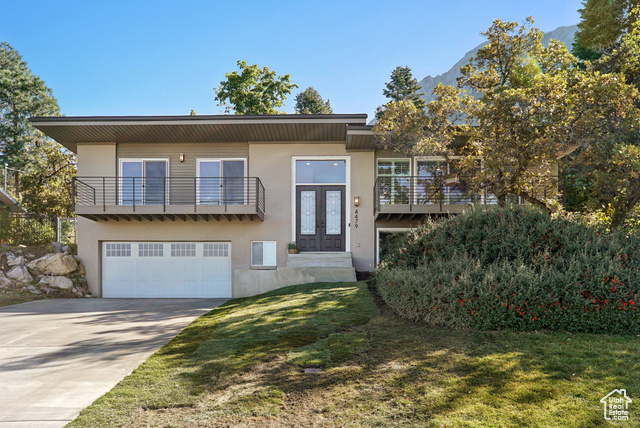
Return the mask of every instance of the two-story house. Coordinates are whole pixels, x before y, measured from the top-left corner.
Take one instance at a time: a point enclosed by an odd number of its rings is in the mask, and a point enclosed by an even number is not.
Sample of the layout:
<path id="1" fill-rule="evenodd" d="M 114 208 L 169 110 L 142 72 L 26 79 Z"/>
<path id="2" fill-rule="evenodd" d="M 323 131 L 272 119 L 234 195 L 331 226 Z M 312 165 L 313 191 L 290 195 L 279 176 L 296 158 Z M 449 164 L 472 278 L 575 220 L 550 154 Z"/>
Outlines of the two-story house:
<path id="1" fill-rule="evenodd" d="M 287 285 L 320 281 L 356 281 L 356 271 L 371 272 L 376 266 L 388 235 L 410 229 L 429 216 L 460 212 L 471 204 L 495 204 L 495 198 L 468 190 L 456 176 L 455 164 L 436 157 L 403 158 L 397 153 L 376 150 L 371 127 L 366 125 L 367 114 L 338 114 L 332 115 L 81 117 L 33 117 L 33 125 L 78 155 L 78 177 L 73 182 L 74 210 L 78 217 L 78 253 L 86 268 L 88 284 L 94 294 L 105 297 L 239 297 L 253 295 Z M 301 254 L 288 254 L 287 243 L 296 242 Z"/>

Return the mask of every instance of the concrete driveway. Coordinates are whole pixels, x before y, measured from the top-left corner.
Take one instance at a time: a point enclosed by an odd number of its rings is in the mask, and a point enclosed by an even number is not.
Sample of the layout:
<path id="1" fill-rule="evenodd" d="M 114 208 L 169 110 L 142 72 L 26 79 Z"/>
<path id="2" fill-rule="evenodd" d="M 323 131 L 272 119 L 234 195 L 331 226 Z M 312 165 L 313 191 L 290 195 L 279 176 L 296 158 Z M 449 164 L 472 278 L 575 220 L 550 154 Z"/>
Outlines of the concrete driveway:
<path id="1" fill-rule="evenodd" d="M 79 412 L 105 393 L 195 319 L 227 300 L 223 299 L 66 299 L 34 302 L 0 308 L 0 427 L 34 426 L 43 427 L 61 427 L 76 417 Z"/>

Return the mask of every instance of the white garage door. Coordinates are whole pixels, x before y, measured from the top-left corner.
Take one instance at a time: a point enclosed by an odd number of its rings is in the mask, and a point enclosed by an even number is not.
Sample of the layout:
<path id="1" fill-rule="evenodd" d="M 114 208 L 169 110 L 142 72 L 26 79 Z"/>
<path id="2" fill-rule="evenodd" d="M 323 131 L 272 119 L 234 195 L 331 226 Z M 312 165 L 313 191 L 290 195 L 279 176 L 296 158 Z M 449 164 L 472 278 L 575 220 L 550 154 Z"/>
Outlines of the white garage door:
<path id="1" fill-rule="evenodd" d="M 227 298 L 232 297 L 231 276 L 231 244 L 227 242 L 104 242 L 102 250 L 102 285 L 103 297 L 170 298 Z"/>

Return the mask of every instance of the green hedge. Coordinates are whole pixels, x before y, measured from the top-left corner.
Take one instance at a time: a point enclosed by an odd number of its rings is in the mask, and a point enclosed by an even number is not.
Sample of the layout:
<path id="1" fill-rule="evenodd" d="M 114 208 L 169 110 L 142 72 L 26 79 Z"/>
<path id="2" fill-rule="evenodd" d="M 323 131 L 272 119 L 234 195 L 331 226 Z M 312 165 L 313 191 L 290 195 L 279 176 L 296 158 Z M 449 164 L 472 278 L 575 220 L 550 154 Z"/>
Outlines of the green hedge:
<path id="1" fill-rule="evenodd" d="M 429 224 L 406 237 L 385 259 L 374 275 L 373 281 L 380 295 L 389 306 L 403 317 L 413 320 L 423 320 L 440 325 L 489 330 L 506 329 L 525 331 L 540 329 L 616 333 L 640 333 L 640 310 L 635 310 L 638 305 L 638 273 L 640 269 L 640 240 L 620 233 L 604 234 L 580 224 L 553 218 L 530 207 L 509 206 L 475 209 L 456 217 Z"/>

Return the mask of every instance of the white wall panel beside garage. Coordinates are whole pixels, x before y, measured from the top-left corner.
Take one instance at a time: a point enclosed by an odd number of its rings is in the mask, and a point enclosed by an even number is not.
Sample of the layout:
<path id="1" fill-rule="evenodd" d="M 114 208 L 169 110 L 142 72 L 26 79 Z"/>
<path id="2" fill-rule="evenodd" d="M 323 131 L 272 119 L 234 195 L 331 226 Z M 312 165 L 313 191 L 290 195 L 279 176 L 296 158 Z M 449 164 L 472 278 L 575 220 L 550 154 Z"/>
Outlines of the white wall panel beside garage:
<path id="1" fill-rule="evenodd" d="M 231 243 L 225 242 L 102 242 L 102 286 L 103 298 L 232 298 Z"/>

